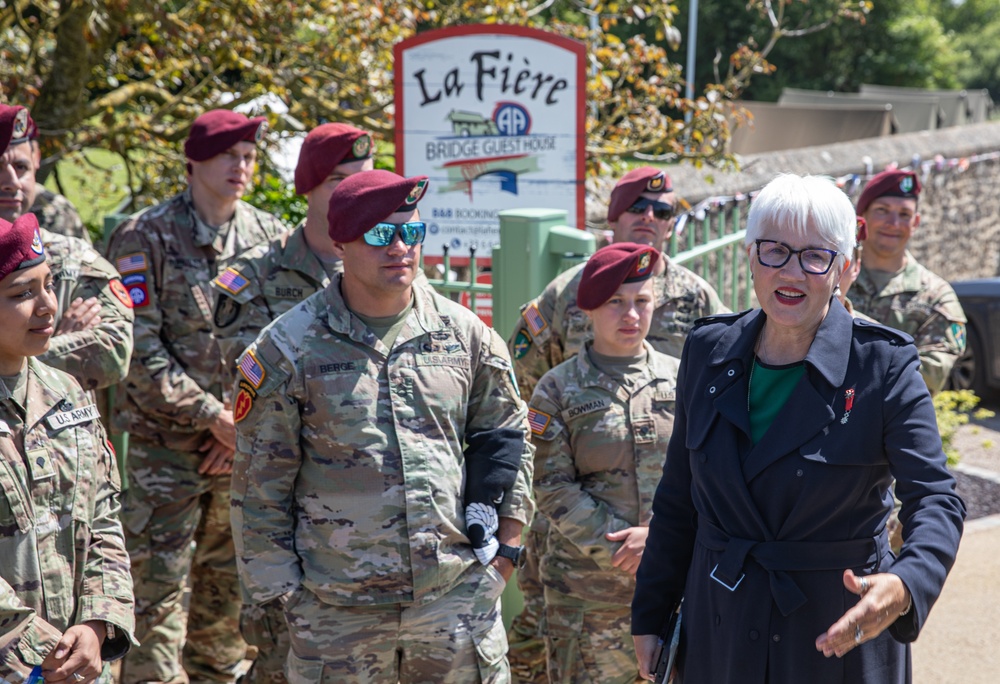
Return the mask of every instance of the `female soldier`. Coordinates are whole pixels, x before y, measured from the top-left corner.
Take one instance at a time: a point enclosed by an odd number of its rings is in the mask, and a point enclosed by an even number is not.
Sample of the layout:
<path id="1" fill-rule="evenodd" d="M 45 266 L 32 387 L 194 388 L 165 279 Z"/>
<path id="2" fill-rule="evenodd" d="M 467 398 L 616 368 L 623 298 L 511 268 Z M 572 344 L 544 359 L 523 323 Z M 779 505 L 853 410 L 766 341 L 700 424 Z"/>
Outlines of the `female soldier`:
<path id="1" fill-rule="evenodd" d="M 635 683 L 638 673 L 628 633 L 630 601 L 634 584 L 634 575 L 643 552 L 655 486 L 662 473 L 663 455 L 672 427 L 675 380 L 678 360 L 655 351 L 644 341 L 655 305 L 652 275 L 659 253 L 651 247 L 623 242 L 600 249 L 584 267 L 577 301 L 593 322 L 594 337 L 582 353 L 544 374 L 534 392 L 528 413 L 536 448 L 534 485 L 539 511 L 552 523 L 540 569 L 545 601 L 544 631 L 550 683 Z"/>
<path id="2" fill-rule="evenodd" d="M 120 485 L 117 468 L 93 402 L 74 379 L 31 358 L 47 350 L 53 327 L 56 303 L 35 216 L 29 212 L 11 224 L 0 219 L 0 385 L 0 647 L 0 679 L 7 681 L 37 681 L 42 674 L 47 682 L 86 683 L 110 674 L 104 664 L 123 656 L 133 642 L 133 602 L 128 557 L 118 516 Z"/>
<path id="3" fill-rule="evenodd" d="M 748 219 L 746 245 L 760 309 L 702 320 L 689 338 L 681 360 L 675 429 L 669 444 L 663 480 L 657 489 L 647 547 L 637 577 L 632 627 L 642 673 L 647 675 L 658 632 L 673 607 L 684 596 L 678 667 L 683 684 L 769 683 L 864 684 L 910 682 L 909 643 L 916 638 L 954 562 L 966 512 L 947 468 L 930 395 L 919 371 L 919 359 L 912 338 L 900 332 L 851 317 L 834 294 L 855 244 L 856 220 L 849 199 L 826 178 L 783 175 L 770 182 L 753 201 Z M 893 502 L 890 485 L 895 476 L 905 540 L 897 558 L 890 552 L 886 528 Z"/>

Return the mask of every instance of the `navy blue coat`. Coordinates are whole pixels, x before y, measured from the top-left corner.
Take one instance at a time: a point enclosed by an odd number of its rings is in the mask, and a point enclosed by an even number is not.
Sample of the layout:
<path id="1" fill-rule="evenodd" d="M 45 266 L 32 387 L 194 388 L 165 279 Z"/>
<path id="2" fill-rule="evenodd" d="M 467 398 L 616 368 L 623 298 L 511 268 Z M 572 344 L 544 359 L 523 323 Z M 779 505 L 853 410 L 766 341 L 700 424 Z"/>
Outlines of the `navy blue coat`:
<path id="1" fill-rule="evenodd" d="M 806 371 L 776 421 L 756 445 L 751 442 L 747 407 L 748 377 L 754 345 L 767 316 L 759 310 L 700 320 L 684 348 L 678 383 L 675 424 L 661 481 L 655 496 L 652 521 L 633 600 L 632 634 L 658 634 L 669 610 L 684 595 L 680 666 L 684 684 L 821 684 L 910 682 L 909 643 L 917 637 L 955 559 L 966 511 L 946 466 L 931 399 L 918 370 L 918 355 L 909 335 L 854 319 L 835 299 L 805 358 Z M 813 642 L 859 600 L 843 587 L 842 574 L 847 567 L 862 575 L 890 571 L 902 579 L 913 596 L 913 610 L 880 635 L 840 658 L 825 658 Z M 897 559 L 888 549 L 886 526 L 893 504 L 889 487 L 895 476 L 905 543 Z"/>

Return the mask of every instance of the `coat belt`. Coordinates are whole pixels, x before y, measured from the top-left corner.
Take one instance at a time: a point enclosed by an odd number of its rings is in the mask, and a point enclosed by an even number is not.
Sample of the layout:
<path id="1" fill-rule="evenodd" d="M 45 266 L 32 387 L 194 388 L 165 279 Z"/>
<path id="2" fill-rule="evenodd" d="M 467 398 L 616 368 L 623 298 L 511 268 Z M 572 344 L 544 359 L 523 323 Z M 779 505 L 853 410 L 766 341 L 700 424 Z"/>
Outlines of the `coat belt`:
<path id="1" fill-rule="evenodd" d="M 787 616 L 806 603 L 808 599 L 788 573 L 798 571 L 842 570 L 854 567 L 870 567 L 876 571 L 881 559 L 889 552 L 888 533 L 884 530 L 874 537 L 839 541 L 769 541 L 745 539 L 730 535 L 712 523 L 702 520 L 699 527 L 697 540 L 707 549 L 722 552 L 722 556 L 710 577 L 734 592 L 744 576 L 743 568 L 748 555 L 768 572 L 772 596 L 783 615 Z"/>

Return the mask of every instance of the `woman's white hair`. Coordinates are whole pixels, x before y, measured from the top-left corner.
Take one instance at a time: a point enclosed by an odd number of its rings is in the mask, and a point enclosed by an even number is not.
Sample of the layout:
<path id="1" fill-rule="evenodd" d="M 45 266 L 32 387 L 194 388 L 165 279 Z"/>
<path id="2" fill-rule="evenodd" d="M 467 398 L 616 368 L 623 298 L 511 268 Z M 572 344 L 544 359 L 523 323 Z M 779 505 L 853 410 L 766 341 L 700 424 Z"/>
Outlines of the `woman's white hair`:
<path id="1" fill-rule="evenodd" d="M 779 225 L 810 241 L 814 247 L 832 246 L 846 259 L 850 259 L 856 243 L 857 219 L 853 205 L 845 193 L 835 185 L 834 180 L 826 176 L 781 174 L 768 183 L 752 200 L 747 220 L 746 247 L 752 246 L 757 239 L 765 238 L 769 227 Z"/>

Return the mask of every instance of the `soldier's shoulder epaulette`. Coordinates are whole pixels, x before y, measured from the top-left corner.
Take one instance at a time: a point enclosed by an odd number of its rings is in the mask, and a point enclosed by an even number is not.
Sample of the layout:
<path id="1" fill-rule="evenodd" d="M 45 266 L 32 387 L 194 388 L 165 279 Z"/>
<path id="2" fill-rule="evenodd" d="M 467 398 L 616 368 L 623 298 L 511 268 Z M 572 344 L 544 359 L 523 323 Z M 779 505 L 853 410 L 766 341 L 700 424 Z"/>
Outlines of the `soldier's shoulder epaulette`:
<path id="1" fill-rule="evenodd" d="M 743 311 L 732 313 L 721 313 L 703 317 L 696 319 L 692 326 L 696 329 L 711 324 L 718 323 L 731 324 L 753 311 L 753 309 L 747 309 Z"/>
<path id="2" fill-rule="evenodd" d="M 887 339 L 896 344 L 910 344 L 914 342 L 913 337 L 904 332 L 867 319 L 854 317 L 853 322 L 855 331 L 865 331 L 861 334 L 866 334 L 870 333 L 878 338 Z"/>

